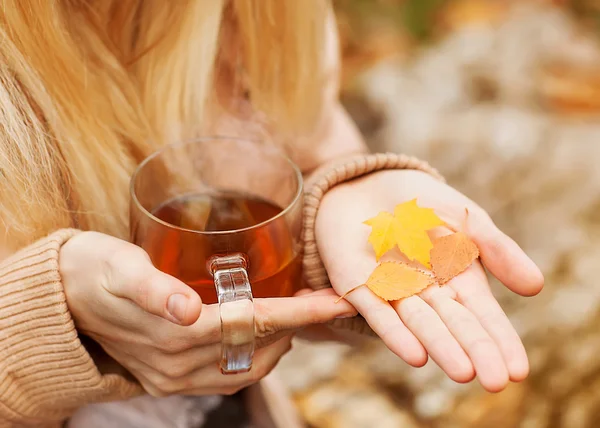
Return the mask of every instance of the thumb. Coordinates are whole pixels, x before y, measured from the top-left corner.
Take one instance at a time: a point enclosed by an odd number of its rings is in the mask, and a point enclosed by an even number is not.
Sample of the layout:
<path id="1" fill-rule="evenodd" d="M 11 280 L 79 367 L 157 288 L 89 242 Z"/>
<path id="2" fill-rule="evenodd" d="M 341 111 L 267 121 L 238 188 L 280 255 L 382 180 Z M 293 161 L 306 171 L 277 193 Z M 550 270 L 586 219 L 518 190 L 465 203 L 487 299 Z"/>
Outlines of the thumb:
<path id="1" fill-rule="evenodd" d="M 491 273 L 506 286 L 514 292 L 524 296 L 534 296 L 542 290 L 544 283 L 544 278 L 540 270 L 515 241 L 501 231 L 494 223 L 488 215 L 479 213 L 479 215 L 469 215 L 466 231 L 480 249 L 482 262 Z"/>
<path id="2" fill-rule="evenodd" d="M 121 278 L 113 283 L 110 291 L 113 295 L 130 300 L 135 303 L 145 311 L 179 325 L 186 326 L 190 325 L 197 321 L 200 315 L 202 307 L 202 301 L 196 292 L 184 283 L 175 278 L 156 269 L 147 259 L 144 264 L 129 263 L 128 272 L 122 272 Z"/>
<path id="3" fill-rule="evenodd" d="M 202 302 L 200 297 L 195 291 L 185 284 L 177 279 L 158 270 L 155 270 L 154 277 L 150 282 L 150 291 L 149 298 L 142 303 L 146 303 L 146 307 L 139 305 L 148 312 L 166 319 L 180 325 L 187 326 L 196 322 L 200 315 L 202 307 Z"/>

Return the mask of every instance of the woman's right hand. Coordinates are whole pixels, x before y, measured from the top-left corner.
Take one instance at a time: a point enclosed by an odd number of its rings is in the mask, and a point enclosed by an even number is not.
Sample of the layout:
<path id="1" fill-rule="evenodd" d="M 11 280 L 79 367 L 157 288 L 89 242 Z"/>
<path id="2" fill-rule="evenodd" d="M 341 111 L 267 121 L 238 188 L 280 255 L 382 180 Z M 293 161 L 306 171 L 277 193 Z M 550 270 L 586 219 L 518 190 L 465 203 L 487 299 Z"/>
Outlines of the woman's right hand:
<path id="1" fill-rule="evenodd" d="M 220 335 L 221 331 L 218 305 L 203 305 L 198 295 L 184 283 L 156 269 L 145 252 L 137 246 L 107 235 L 93 232 L 84 232 L 70 239 L 62 248 L 60 255 L 60 269 L 69 309 L 79 332 L 95 340 L 113 358 L 138 379 L 147 392 L 154 396 L 163 396 L 173 394 L 199 395 L 212 394 L 231 394 L 259 380 L 271 371 L 282 355 L 289 351 L 292 333 L 309 325 L 324 323 L 336 318 L 356 315 L 355 309 L 345 301 L 335 302 L 337 295 L 330 289 L 288 298 L 254 299 L 257 345 L 252 368 L 248 373 L 233 375 L 222 375 L 218 365 L 221 355 Z"/>

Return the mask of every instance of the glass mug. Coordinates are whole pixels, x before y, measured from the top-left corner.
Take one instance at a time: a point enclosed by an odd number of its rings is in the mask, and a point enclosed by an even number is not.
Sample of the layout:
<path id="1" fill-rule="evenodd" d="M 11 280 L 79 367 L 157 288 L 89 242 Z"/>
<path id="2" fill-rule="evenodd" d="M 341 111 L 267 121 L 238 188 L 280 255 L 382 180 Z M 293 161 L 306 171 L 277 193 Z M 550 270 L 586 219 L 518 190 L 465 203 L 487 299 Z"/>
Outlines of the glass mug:
<path id="1" fill-rule="evenodd" d="M 251 369 L 255 341 L 253 297 L 290 297 L 301 285 L 302 174 L 296 166 L 275 147 L 259 142 L 230 138 L 207 138 L 189 142 L 166 146 L 143 161 L 136 170 L 131 181 L 130 233 L 132 242 L 144 249 L 158 269 L 179 279 L 197 292 L 205 304 L 219 303 L 221 322 L 222 356 L 220 366 L 224 374 L 240 373 Z"/>

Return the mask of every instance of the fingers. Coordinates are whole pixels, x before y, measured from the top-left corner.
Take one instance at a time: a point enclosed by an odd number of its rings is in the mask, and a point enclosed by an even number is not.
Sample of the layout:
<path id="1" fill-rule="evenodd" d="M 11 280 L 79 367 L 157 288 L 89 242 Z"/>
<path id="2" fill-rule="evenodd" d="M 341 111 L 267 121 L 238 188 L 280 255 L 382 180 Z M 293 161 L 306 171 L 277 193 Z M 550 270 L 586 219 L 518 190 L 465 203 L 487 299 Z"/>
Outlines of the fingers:
<path id="1" fill-rule="evenodd" d="M 221 343 L 216 344 L 196 347 L 174 354 L 160 352 L 154 349 L 137 349 L 135 353 L 138 368 L 146 372 L 154 371 L 165 378 L 174 379 L 184 377 L 206 366 L 213 365 L 217 365 L 222 356 Z M 129 351 L 130 357 L 134 356 Z"/>
<path id="2" fill-rule="evenodd" d="M 468 218 L 465 232 L 472 238 L 480 250 L 481 259 L 488 270 L 506 286 L 514 292 L 524 296 L 533 296 L 540 292 L 543 287 L 544 281 L 542 273 L 532 260 L 524 253 L 517 243 L 498 229 L 488 215 L 478 208 L 475 212 L 470 212 Z"/>
<path id="3" fill-rule="evenodd" d="M 473 314 L 466 308 L 443 293 L 433 291 L 426 297 L 422 296 L 437 313 L 450 332 L 468 356 L 483 387 L 488 391 L 495 392 L 502 390 L 508 384 L 509 376 L 505 363 L 497 345 Z"/>
<path id="4" fill-rule="evenodd" d="M 510 380 L 517 382 L 526 378 L 529 372 L 529 364 L 525 349 L 520 338 L 486 284 L 485 272 L 470 269 L 449 283 L 449 286 L 456 290 L 457 300 L 476 317 L 478 321 L 498 347 L 507 368 Z"/>
<path id="5" fill-rule="evenodd" d="M 463 383 L 471 381 L 475 374 L 472 363 L 462 348 L 432 307 L 430 306 L 418 296 L 414 296 L 391 303 L 404 323 L 420 341 L 427 350 L 432 359 L 446 372 L 449 377 L 457 382 Z"/>
<path id="6" fill-rule="evenodd" d="M 280 339 L 276 342 L 255 352 L 252 367 L 249 372 L 232 375 L 223 375 L 218 366 L 207 366 L 199 370 L 182 380 L 187 388 L 183 388 L 181 393 L 187 395 L 195 395 L 202 394 L 205 387 L 221 389 L 221 392 L 226 394 L 236 392 L 241 389 L 259 381 L 273 370 L 283 355 L 287 353 L 291 348 L 292 335 L 288 335 Z"/>
<path id="7" fill-rule="evenodd" d="M 364 287 L 357 289 L 345 297 L 363 316 L 371 328 L 383 341 L 389 349 L 401 358 L 408 364 L 414 367 L 421 367 L 426 364 L 428 357 L 426 350 L 421 343 L 402 321 L 396 312 L 389 303 L 381 299 Z"/>
<path id="8" fill-rule="evenodd" d="M 331 295 L 331 288 L 327 287 L 328 288 L 324 288 L 317 290 L 306 288 L 300 290 L 294 294 L 294 297 L 310 297 L 326 295 Z M 336 301 L 337 299 L 337 292 L 336 294 Z"/>
<path id="9" fill-rule="evenodd" d="M 424 347 L 400 318 L 392 306 L 375 295 L 369 290 L 363 287 L 353 292 L 346 297 L 360 312 L 365 318 L 369 325 L 379 336 L 384 342 L 389 349 L 410 365 L 416 367 L 422 367 L 427 361 L 428 357 Z"/>
<path id="10" fill-rule="evenodd" d="M 200 315 L 202 304 L 200 297 L 188 286 L 175 278 L 160 271 L 153 266 L 143 251 L 137 247 L 132 246 L 119 253 L 111 263 L 113 265 L 110 285 L 108 289 L 115 296 L 131 300 L 145 311 L 179 325 L 187 326 L 193 324 Z"/>
<path id="11" fill-rule="evenodd" d="M 232 394 L 247 386 L 257 382 L 272 371 L 282 356 L 290 350 L 292 336 L 289 335 L 266 347 L 257 351 L 254 356 L 253 365 L 249 372 L 232 375 L 223 375 L 217 363 L 206 365 L 195 371 L 178 377 L 169 376 L 159 372 L 150 370 L 146 365 L 138 362 L 132 364 L 134 374 L 141 382 L 145 390 L 153 396 L 166 396 L 175 394 L 192 395 L 223 394 Z"/>

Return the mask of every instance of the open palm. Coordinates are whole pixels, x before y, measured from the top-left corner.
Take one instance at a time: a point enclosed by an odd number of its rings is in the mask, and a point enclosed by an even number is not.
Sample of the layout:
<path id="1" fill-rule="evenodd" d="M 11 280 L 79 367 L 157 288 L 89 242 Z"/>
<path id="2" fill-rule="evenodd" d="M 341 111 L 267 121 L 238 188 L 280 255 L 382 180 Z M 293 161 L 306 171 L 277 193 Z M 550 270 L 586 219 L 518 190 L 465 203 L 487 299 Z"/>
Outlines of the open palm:
<path id="1" fill-rule="evenodd" d="M 478 261 L 443 287 L 431 286 L 419 294 L 399 301 L 385 302 L 364 286 L 347 295 L 347 300 L 352 303 L 391 350 L 409 364 L 417 367 L 425 364 L 429 356 L 456 382 L 468 382 L 477 376 L 483 387 L 490 391 L 500 391 L 511 381 L 521 381 L 529 374 L 529 364 L 522 342 L 491 292 L 485 272 L 484 266 L 510 290 L 524 296 L 536 295 L 543 288 L 543 277 L 539 270 L 514 241 L 499 230 L 485 212 L 472 201 L 452 188 L 422 172 L 406 170 L 393 170 L 378 172 L 333 188 L 323 199 L 316 221 L 316 235 L 319 251 L 334 289 L 340 295 L 365 281 L 377 264 L 372 248 L 366 243 L 370 229 L 362 223 L 382 210 L 392 211 L 396 204 L 416 198 L 420 206 L 432 208 L 454 230 L 464 230 L 479 247 L 483 264 Z M 439 234 L 451 233 L 447 229 L 435 231 Z M 465 223 L 465 207 L 470 213 Z"/>

